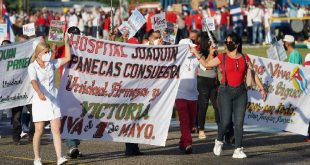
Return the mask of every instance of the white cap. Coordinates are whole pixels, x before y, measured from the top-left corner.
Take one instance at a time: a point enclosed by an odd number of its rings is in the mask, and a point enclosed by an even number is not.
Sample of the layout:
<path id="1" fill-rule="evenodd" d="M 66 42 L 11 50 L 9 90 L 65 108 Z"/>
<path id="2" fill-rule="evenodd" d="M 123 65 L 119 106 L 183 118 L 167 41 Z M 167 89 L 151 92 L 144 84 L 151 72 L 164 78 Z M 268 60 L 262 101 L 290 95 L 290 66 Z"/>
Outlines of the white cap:
<path id="1" fill-rule="evenodd" d="M 190 47 L 194 47 L 198 46 L 191 41 L 193 40 L 187 39 L 182 39 L 181 41 L 180 39 L 179 45 L 189 45 Z"/>
<path id="2" fill-rule="evenodd" d="M 172 10 L 173 12 L 173 8 L 170 6 L 168 6 L 167 9 L 167 11 L 171 12 Z"/>
<path id="3" fill-rule="evenodd" d="M 285 35 L 284 39 L 282 40 L 290 43 L 293 43 L 295 40 L 294 36 L 290 35 Z"/>
<path id="4" fill-rule="evenodd" d="M 43 38 L 40 37 L 40 38 L 35 39 L 33 42 L 33 49 L 35 52 L 35 50 L 37 46 L 40 42 L 43 42 Z"/>

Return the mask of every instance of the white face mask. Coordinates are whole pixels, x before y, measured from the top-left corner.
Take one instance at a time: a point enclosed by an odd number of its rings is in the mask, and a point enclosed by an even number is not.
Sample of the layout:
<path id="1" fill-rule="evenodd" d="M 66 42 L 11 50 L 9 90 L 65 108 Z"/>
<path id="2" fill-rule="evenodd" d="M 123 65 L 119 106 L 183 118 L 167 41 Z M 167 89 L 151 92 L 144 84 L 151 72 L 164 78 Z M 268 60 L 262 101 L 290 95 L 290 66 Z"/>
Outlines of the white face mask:
<path id="1" fill-rule="evenodd" d="M 49 62 L 51 58 L 51 52 L 49 52 L 43 55 L 42 54 L 42 58 L 41 56 L 42 61 L 47 62 Z"/>
<path id="2" fill-rule="evenodd" d="M 153 44 L 154 42 L 154 45 L 159 45 L 160 41 L 160 39 L 155 39 L 157 40 L 154 40 Z"/>

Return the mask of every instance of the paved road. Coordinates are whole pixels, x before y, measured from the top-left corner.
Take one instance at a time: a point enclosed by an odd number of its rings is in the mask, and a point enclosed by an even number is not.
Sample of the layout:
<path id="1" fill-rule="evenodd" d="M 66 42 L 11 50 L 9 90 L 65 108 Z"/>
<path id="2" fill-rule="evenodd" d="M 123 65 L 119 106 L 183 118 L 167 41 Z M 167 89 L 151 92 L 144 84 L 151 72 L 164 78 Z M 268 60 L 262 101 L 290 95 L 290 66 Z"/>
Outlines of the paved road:
<path id="1" fill-rule="evenodd" d="M 210 165 L 214 164 L 218 165 L 227 164 L 231 165 L 248 164 L 268 165 L 273 164 L 299 164 L 310 165 L 310 143 L 304 142 L 306 137 L 285 132 L 279 132 L 275 130 L 258 127 L 248 126 L 245 129 L 244 141 L 245 151 L 248 155 L 248 159 L 238 160 L 232 159 L 233 147 L 228 145 L 224 147 L 223 155 L 219 157 L 214 156 L 212 152 L 212 148 L 214 144 L 214 139 L 216 135 L 215 124 L 207 124 L 207 140 L 198 140 L 197 134 L 194 134 L 193 154 L 189 155 L 185 155 L 179 152 L 178 147 L 178 139 L 180 135 L 179 131 L 177 127 L 177 122 L 173 122 L 170 129 L 166 147 L 161 147 L 146 145 L 140 145 L 141 150 L 146 155 L 137 157 L 125 157 L 123 152 L 124 148 L 124 144 L 120 143 L 96 141 L 83 141 L 80 148 L 85 156 L 75 160 L 71 160 L 68 164 L 81 164 L 98 165 L 105 164 L 109 165 L 140 164 L 187 164 L 205 164 Z M 28 144 L 17 146 L 11 144 L 11 140 L 9 132 L 11 126 L 6 122 L 0 122 L 0 134 L 4 135 L 0 140 L 0 165 L 31 165 L 33 155 L 32 146 Z M 56 164 L 54 148 L 48 134 L 46 134 L 42 143 L 42 158 L 45 164 Z M 63 151 L 66 151 L 64 144 Z M 23 139 L 24 143 L 28 139 Z"/>

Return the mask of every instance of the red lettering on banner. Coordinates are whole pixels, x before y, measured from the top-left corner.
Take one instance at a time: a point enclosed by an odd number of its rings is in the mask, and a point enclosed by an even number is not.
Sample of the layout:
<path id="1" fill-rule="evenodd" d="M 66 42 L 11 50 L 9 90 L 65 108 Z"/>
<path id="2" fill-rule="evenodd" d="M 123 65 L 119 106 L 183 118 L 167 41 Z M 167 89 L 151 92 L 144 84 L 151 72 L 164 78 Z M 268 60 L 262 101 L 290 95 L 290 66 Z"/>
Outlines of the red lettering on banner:
<path id="1" fill-rule="evenodd" d="M 103 48 L 103 46 L 104 42 L 102 41 L 97 41 L 96 44 L 95 54 L 98 54 L 98 50 L 101 48 Z"/>
<path id="2" fill-rule="evenodd" d="M 91 48 L 92 49 L 87 49 L 88 54 L 89 53 L 93 53 L 95 48 L 95 44 L 96 40 L 92 39 L 89 40 L 89 44 Z"/>
<path id="3" fill-rule="evenodd" d="M 272 65 L 274 64 L 270 62 L 268 65 L 272 77 L 281 78 L 286 80 L 290 80 L 290 73 L 292 72 L 288 71 L 283 70 L 281 65 L 279 64 Z"/>
<path id="4" fill-rule="evenodd" d="M 108 124 L 107 122 L 101 122 L 96 126 L 97 130 L 93 136 L 93 138 L 101 138 L 102 137 L 105 130 Z"/>
<path id="5" fill-rule="evenodd" d="M 147 139 L 155 139 L 155 136 L 153 136 L 154 126 L 155 125 L 149 124 L 133 123 L 135 124 L 128 124 L 130 125 L 123 124 L 123 125 L 118 135 L 120 138 L 120 136 L 127 137 L 133 137 L 140 138 L 143 131 L 144 129 L 144 138 Z"/>
<path id="6" fill-rule="evenodd" d="M 122 57 L 128 58 L 127 57 L 129 56 L 123 52 L 125 51 L 123 50 L 125 46 L 120 46 L 121 56 Z"/>

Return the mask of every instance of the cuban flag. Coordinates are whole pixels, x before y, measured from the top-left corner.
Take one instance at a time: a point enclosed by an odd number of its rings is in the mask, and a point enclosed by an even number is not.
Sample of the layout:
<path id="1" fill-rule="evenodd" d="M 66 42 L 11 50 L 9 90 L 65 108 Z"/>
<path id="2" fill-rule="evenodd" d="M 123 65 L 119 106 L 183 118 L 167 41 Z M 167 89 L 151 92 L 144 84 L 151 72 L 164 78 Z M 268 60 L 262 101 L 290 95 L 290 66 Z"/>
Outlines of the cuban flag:
<path id="1" fill-rule="evenodd" d="M 239 27 L 243 25 L 243 20 L 242 11 L 240 7 L 240 5 L 233 5 L 229 7 L 230 11 L 230 15 L 232 16 L 232 21 L 234 26 L 233 28 Z"/>
<path id="2" fill-rule="evenodd" d="M 293 84 L 295 88 L 296 89 L 300 91 L 301 91 L 306 94 L 308 93 L 308 90 L 307 85 L 308 87 L 307 79 L 306 79 L 304 74 L 302 70 L 298 67 L 295 67 L 292 71 L 290 77 Z"/>
<path id="3" fill-rule="evenodd" d="M 1 0 L 0 4 L 2 4 L 2 15 L 6 21 L 7 25 L 7 38 L 5 39 L 12 41 L 10 42 L 15 42 L 15 37 L 14 33 L 12 29 L 12 23 L 11 23 L 9 15 L 7 11 L 6 12 L 5 3 L 4 5 L 3 0 Z"/>

